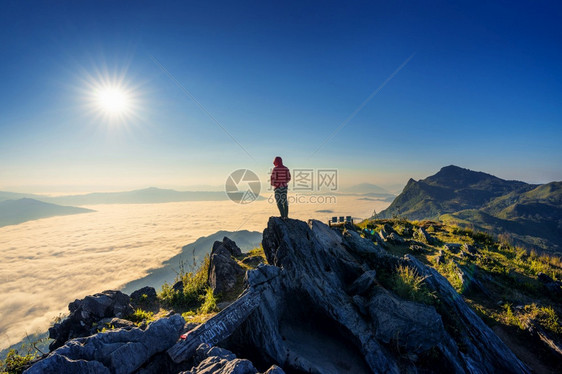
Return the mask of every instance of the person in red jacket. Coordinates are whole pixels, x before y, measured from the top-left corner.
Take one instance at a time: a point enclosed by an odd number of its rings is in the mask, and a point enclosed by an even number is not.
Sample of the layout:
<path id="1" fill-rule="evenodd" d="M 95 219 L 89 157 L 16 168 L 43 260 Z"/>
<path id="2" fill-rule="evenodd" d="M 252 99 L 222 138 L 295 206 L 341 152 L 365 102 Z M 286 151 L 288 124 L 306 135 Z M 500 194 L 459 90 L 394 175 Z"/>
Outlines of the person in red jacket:
<path id="1" fill-rule="evenodd" d="M 281 157 L 277 156 L 274 160 L 273 164 L 276 166 L 272 169 L 271 180 L 271 184 L 274 188 L 275 197 L 278 208 L 283 219 L 288 218 L 288 204 L 287 195 L 288 183 L 291 179 L 291 175 L 289 169 L 284 165 Z"/>

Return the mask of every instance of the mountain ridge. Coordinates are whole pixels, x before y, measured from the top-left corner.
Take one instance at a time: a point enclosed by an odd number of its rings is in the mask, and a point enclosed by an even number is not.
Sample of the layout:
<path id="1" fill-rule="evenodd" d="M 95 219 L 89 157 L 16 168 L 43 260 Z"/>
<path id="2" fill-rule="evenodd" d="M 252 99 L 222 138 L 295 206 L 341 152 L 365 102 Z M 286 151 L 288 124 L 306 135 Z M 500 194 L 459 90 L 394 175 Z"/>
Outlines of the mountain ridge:
<path id="1" fill-rule="evenodd" d="M 560 251 L 562 247 L 562 182 L 555 182 L 539 185 L 513 180 L 505 180 L 489 174 L 450 165 L 442 168 L 438 173 L 418 181 L 410 179 L 401 194 L 397 196 L 390 206 L 379 214 L 378 218 L 402 217 L 414 220 L 445 220 L 450 223 L 461 224 L 496 234 L 508 234 L 516 244 L 547 250 Z"/>

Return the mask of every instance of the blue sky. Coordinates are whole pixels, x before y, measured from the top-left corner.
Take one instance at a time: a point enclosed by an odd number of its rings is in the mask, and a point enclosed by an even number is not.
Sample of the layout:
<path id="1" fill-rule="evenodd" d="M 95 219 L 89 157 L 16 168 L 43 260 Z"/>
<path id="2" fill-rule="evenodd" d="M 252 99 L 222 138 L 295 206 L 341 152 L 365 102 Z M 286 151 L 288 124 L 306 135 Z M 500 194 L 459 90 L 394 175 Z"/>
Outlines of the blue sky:
<path id="1" fill-rule="evenodd" d="M 562 6 L 559 2 L 475 1 L 352 1 L 346 2 L 312 1 L 279 2 L 261 1 L 158 2 L 154 1 L 3 1 L 0 5 L 0 81 L 0 189 L 34 192 L 112 190 L 152 186 L 180 188 L 195 185 L 221 185 L 232 170 L 249 167 L 265 179 L 274 157 L 281 154 L 290 168 L 338 168 L 340 186 L 369 181 L 384 186 L 426 177 L 451 164 L 534 183 L 562 180 L 562 27 Z M 121 119 L 109 118 L 92 101 L 93 92 L 103 81 L 127 91 L 131 101 L 129 113 Z M 372 93 L 377 92 L 353 117 L 349 118 Z M 186 90 L 206 109 L 201 108 Z"/>

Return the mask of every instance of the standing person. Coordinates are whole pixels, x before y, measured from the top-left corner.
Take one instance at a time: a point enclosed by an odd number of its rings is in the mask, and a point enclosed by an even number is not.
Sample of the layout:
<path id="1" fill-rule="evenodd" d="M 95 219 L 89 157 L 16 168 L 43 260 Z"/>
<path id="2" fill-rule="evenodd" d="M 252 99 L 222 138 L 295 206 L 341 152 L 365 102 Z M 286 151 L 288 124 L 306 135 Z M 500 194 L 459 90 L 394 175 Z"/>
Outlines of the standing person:
<path id="1" fill-rule="evenodd" d="M 274 188 L 275 197 L 278 208 L 280 212 L 281 218 L 285 219 L 288 218 L 288 204 L 287 195 L 288 183 L 291 179 L 291 175 L 289 169 L 284 165 L 281 157 L 277 156 L 274 160 L 273 163 L 275 167 L 273 168 L 271 176 L 271 184 Z"/>

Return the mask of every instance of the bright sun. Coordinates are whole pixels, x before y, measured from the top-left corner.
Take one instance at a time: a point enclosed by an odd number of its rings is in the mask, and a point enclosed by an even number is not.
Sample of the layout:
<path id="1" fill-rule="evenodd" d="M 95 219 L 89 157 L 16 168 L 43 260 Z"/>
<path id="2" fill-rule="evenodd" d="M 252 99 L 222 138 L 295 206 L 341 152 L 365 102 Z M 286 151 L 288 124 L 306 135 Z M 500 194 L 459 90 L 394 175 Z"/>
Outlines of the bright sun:
<path id="1" fill-rule="evenodd" d="M 118 87 L 105 87 L 97 90 L 96 95 L 96 100 L 99 107 L 101 109 L 109 115 L 123 115 L 127 113 L 130 109 L 131 101 L 130 97 L 126 91 Z"/>

